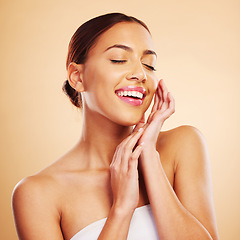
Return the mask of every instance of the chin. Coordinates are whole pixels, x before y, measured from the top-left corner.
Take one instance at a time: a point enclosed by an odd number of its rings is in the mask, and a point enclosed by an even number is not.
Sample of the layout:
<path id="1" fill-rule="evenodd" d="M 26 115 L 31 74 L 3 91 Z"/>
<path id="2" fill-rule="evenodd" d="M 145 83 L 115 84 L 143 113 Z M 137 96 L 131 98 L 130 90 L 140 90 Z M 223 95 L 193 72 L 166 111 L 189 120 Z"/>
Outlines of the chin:
<path id="1" fill-rule="evenodd" d="M 123 126 L 133 126 L 137 124 L 141 120 L 142 116 L 142 114 L 138 116 L 134 115 L 136 116 L 125 116 L 124 118 L 118 119 L 117 123 L 118 121 L 118 125 L 119 124 Z"/>

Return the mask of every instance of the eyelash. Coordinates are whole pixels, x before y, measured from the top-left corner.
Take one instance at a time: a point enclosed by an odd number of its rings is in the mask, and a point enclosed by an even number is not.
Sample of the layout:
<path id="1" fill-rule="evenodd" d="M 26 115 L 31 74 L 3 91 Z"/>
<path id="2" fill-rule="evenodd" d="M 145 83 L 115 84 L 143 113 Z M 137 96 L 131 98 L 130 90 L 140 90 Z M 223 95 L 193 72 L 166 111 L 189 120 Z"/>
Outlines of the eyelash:
<path id="1" fill-rule="evenodd" d="M 118 64 L 123 63 L 128 62 L 125 60 L 111 60 L 111 62 L 116 63 L 120 63 Z"/>
<path id="2" fill-rule="evenodd" d="M 127 62 L 127 60 L 111 60 L 112 63 L 116 63 L 119 64 Z M 149 70 L 154 71 L 156 71 L 156 69 L 152 66 L 145 64 L 142 65 L 146 66 Z"/>
<path id="3" fill-rule="evenodd" d="M 151 70 L 152 71 L 156 71 L 156 69 L 152 66 L 146 64 L 142 64 Z"/>

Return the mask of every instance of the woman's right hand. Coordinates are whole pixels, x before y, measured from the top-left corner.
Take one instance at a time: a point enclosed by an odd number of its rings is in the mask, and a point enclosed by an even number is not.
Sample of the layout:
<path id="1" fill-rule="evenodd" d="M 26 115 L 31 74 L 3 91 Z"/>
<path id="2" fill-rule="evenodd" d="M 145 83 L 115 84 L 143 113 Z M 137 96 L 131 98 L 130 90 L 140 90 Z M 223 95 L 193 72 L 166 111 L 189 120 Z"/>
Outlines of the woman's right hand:
<path id="1" fill-rule="evenodd" d="M 110 166 L 111 180 L 111 184 L 113 195 L 113 208 L 120 210 L 123 213 L 129 214 L 129 211 L 132 212 L 134 211 L 138 204 L 139 198 L 139 192 L 138 169 L 138 159 L 142 151 L 142 144 L 134 148 L 136 145 L 143 132 L 143 129 L 139 129 L 139 130 L 133 133 L 120 143 L 116 149 L 112 162 Z"/>

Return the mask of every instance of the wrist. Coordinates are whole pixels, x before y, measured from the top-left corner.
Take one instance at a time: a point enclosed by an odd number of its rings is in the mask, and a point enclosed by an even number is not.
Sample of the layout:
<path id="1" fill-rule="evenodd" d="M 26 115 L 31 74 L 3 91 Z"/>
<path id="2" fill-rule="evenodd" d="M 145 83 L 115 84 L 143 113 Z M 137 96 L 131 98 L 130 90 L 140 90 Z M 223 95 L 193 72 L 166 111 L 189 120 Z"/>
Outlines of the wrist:
<path id="1" fill-rule="evenodd" d="M 158 155 L 158 152 L 157 152 L 155 144 L 151 144 L 147 143 L 146 145 L 144 142 L 142 151 L 141 156 L 144 155 L 142 156 L 147 155 L 152 155 L 150 156 L 154 155 Z"/>
<path id="2" fill-rule="evenodd" d="M 122 219 L 124 220 L 129 218 L 131 219 L 135 209 L 129 210 L 128 208 L 128 210 L 122 207 L 118 206 L 114 204 L 111 209 L 110 211 L 110 215 L 114 218 L 121 220 Z"/>
<path id="3" fill-rule="evenodd" d="M 141 163 L 148 163 L 153 161 L 155 162 L 160 160 L 160 157 L 158 152 L 155 147 L 156 146 L 147 146 L 145 147 L 144 145 L 144 147 L 141 154 L 140 159 Z"/>

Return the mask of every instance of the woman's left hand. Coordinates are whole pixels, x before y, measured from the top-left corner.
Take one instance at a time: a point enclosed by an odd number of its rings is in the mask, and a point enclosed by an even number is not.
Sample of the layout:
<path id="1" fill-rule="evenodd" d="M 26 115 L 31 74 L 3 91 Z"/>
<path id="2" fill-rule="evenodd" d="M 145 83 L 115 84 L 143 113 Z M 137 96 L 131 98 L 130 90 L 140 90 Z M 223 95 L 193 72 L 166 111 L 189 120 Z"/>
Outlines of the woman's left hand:
<path id="1" fill-rule="evenodd" d="M 144 127 L 144 132 L 138 143 L 140 144 L 144 142 L 145 147 L 149 146 L 153 147 L 152 146 L 156 147 L 157 138 L 158 138 L 160 131 L 165 120 L 171 116 L 175 111 L 175 102 L 173 97 L 170 92 L 168 92 L 167 88 L 163 80 L 161 79 L 158 84 L 155 94 L 154 103 L 152 110 L 148 118 L 146 124 L 144 120 L 144 115 L 140 122 L 137 124 L 134 130 L 135 131 L 142 127 L 143 129 Z"/>

